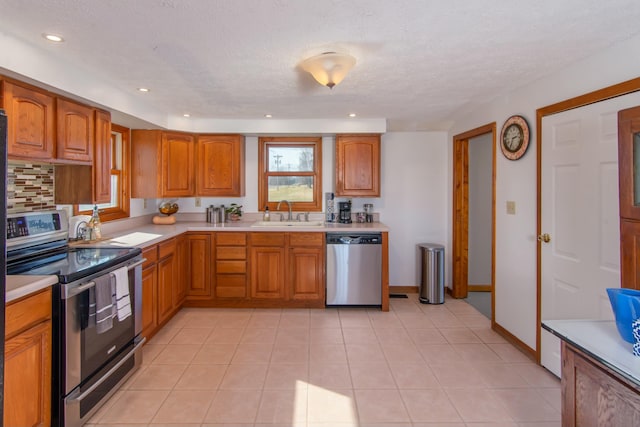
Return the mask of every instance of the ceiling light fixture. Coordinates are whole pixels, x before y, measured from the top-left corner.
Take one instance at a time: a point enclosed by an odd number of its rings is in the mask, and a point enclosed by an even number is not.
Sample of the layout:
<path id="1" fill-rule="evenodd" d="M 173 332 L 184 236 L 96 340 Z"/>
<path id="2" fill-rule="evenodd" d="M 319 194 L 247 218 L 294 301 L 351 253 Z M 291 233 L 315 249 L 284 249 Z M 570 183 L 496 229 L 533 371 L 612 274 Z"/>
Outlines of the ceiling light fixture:
<path id="1" fill-rule="evenodd" d="M 331 89 L 342 81 L 350 70 L 355 64 L 356 60 L 353 56 L 346 54 L 331 52 L 326 52 L 307 59 L 301 63 L 302 68 L 313 76 L 317 82 L 330 88 Z"/>
<path id="2" fill-rule="evenodd" d="M 139 89 L 138 87 L 138 91 L 143 92 L 145 93 L 150 91 L 150 89 L 144 87 L 140 87 Z"/>
<path id="3" fill-rule="evenodd" d="M 270 114 L 265 114 L 264 117 L 267 118 L 272 118 L 272 115 Z"/>
<path id="4" fill-rule="evenodd" d="M 348 116 L 352 118 L 355 118 L 357 116 L 356 113 L 350 113 Z"/>
<path id="5" fill-rule="evenodd" d="M 49 41 L 59 43 L 64 41 L 63 37 L 53 34 L 49 34 L 45 33 L 44 35 L 43 33 L 43 37 Z"/>
<path id="6" fill-rule="evenodd" d="M 189 113 L 185 113 L 184 112 L 183 117 L 188 118 L 190 117 L 190 114 Z"/>

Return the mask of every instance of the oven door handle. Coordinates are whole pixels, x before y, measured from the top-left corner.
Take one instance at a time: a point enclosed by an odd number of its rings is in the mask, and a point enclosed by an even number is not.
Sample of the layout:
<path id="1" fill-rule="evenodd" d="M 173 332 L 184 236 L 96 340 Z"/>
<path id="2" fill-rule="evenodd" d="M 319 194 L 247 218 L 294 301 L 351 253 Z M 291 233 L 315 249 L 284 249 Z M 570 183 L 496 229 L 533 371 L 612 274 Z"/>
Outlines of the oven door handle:
<path id="1" fill-rule="evenodd" d="M 85 291 L 86 290 L 91 288 L 95 286 L 95 281 L 91 281 L 79 286 L 72 289 L 67 296 L 62 299 L 67 299 L 72 296 L 76 295 Z M 132 264 L 127 266 L 129 271 L 138 266 L 142 264 L 147 260 L 144 258 Z"/>
<path id="2" fill-rule="evenodd" d="M 114 373 L 136 353 L 142 346 L 146 341 L 146 337 L 143 337 L 126 356 L 122 359 L 115 365 L 101 378 L 78 396 L 68 399 L 68 403 L 75 402 L 79 402 L 85 399 L 88 395 L 94 391 Z"/>

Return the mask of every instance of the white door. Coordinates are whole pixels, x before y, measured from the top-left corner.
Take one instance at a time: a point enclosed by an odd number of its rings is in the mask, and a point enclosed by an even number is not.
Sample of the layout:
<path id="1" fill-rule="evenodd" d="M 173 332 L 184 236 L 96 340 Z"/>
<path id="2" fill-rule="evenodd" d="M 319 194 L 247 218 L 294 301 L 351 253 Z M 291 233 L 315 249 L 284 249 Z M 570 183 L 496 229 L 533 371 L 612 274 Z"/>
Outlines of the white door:
<path id="1" fill-rule="evenodd" d="M 542 182 L 541 231 L 550 235 L 549 243 L 541 243 L 542 260 L 541 267 L 541 320 L 566 319 L 612 319 L 613 315 L 608 300 L 605 289 L 609 287 L 620 287 L 619 222 L 617 137 L 617 111 L 640 104 L 640 93 L 635 93 L 542 118 Z M 541 364 L 560 377 L 560 341 L 544 329 L 541 332 Z"/>

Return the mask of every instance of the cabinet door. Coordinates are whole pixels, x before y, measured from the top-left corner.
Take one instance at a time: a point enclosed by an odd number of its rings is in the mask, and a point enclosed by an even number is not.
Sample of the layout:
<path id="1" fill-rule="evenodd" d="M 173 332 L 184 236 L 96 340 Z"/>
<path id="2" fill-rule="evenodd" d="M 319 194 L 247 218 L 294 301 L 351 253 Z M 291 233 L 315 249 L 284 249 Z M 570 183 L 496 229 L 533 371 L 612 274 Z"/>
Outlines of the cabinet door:
<path id="1" fill-rule="evenodd" d="M 93 171 L 94 203 L 108 203 L 111 199 L 111 166 L 112 161 L 111 120 L 110 113 L 102 111 L 96 110 L 95 115 L 95 147 L 93 165 Z"/>
<path id="2" fill-rule="evenodd" d="M 250 250 L 251 279 L 250 280 L 251 297 L 258 299 L 285 299 L 285 251 L 284 247 L 252 247 Z"/>
<path id="3" fill-rule="evenodd" d="M 621 286 L 625 288 L 637 289 L 640 290 L 640 222 L 625 219 L 621 219 L 620 224 L 621 254 Z"/>
<path id="4" fill-rule="evenodd" d="M 6 341 L 5 345 L 4 388 L 4 426 L 49 426 L 51 410 L 51 354 L 52 324 L 50 320 L 38 324 Z"/>
<path id="5" fill-rule="evenodd" d="M 92 162 L 93 157 L 94 137 L 94 111 L 92 108 L 62 99 L 57 99 L 57 158 L 67 160 L 87 162 Z"/>
<path id="6" fill-rule="evenodd" d="M 46 94 L 3 81 L 3 107 L 8 117 L 7 132 L 7 153 L 9 157 L 13 157 L 48 160 L 54 158 L 54 143 L 55 121 L 54 98 Z"/>
<path id="7" fill-rule="evenodd" d="M 618 112 L 618 133 L 619 185 L 620 217 L 632 219 L 640 220 L 640 106 L 624 110 Z"/>
<path id="8" fill-rule="evenodd" d="M 174 307 L 181 306 L 184 301 L 187 294 L 187 290 L 189 286 L 190 276 L 189 247 L 189 241 L 186 235 L 182 235 L 177 238 L 176 251 L 176 277 L 173 286 L 173 301 Z"/>
<path id="9" fill-rule="evenodd" d="M 143 329 L 142 336 L 149 337 L 154 334 L 158 325 L 157 306 L 157 286 L 158 282 L 157 277 L 157 268 L 156 263 L 142 269 L 142 327 Z"/>
<path id="10" fill-rule="evenodd" d="M 162 324 L 165 320 L 169 318 L 173 312 L 174 306 L 173 288 L 172 287 L 176 277 L 175 258 L 174 254 L 170 254 L 158 262 L 158 293 L 157 297 L 158 317 L 158 324 Z"/>
<path id="11" fill-rule="evenodd" d="M 336 135 L 336 196 L 376 197 L 380 197 L 380 135 Z"/>
<path id="12" fill-rule="evenodd" d="M 289 299 L 298 300 L 316 300 L 324 302 L 324 248 L 316 248 L 290 247 L 289 252 L 289 268 L 288 283 Z"/>
<path id="13" fill-rule="evenodd" d="M 193 136 L 186 134 L 168 132 L 164 132 L 162 138 L 162 197 L 172 197 L 193 196 L 195 192 L 194 178 L 195 172 L 195 145 Z"/>
<path id="14" fill-rule="evenodd" d="M 244 196 L 244 137 L 240 135 L 199 135 L 197 145 L 197 160 L 198 164 L 197 181 L 197 194 L 201 196 L 225 197 L 237 197 Z"/>
<path id="15" fill-rule="evenodd" d="M 211 234 L 190 234 L 188 237 L 188 246 L 187 269 L 186 277 L 188 278 L 188 288 L 186 292 L 187 299 L 207 299 L 211 297 L 211 282 L 210 278 L 211 259 Z"/>

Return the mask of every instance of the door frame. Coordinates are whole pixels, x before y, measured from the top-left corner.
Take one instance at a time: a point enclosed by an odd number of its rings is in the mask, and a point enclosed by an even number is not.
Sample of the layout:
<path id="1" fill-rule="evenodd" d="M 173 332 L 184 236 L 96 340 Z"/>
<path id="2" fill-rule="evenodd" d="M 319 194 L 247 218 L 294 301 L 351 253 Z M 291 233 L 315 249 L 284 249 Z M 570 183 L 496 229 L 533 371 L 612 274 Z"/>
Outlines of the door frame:
<path id="1" fill-rule="evenodd" d="M 640 78 L 636 78 L 610 86 L 553 104 L 540 108 L 536 110 L 536 139 L 537 169 L 536 173 L 537 197 L 537 214 L 536 235 L 541 236 L 543 232 L 541 223 L 542 219 L 542 176 L 541 172 L 542 164 L 542 121 L 543 117 L 592 104 L 638 91 L 640 91 Z M 541 361 L 541 320 L 542 274 L 542 250 L 541 241 L 538 240 L 536 255 L 537 260 L 536 297 L 536 360 L 539 365 Z"/>
<path id="2" fill-rule="evenodd" d="M 468 174 L 469 170 L 469 143 L 470 139 L 490 133 L 492 137 L 492 200 L 491 281 L 490 285 L 491 295 L 491 324 L 495 324 L 495 295 L 494 290 L 495 268 L 495 220 L 496 212 L 495 208 L 496 190 L 496 121 L 453 136 L 453 183 L 452 234 L 452 282 L 451 295 L 455 298 L 466 298 L 468 293 L 468 258 L 469 186 Z"/>

